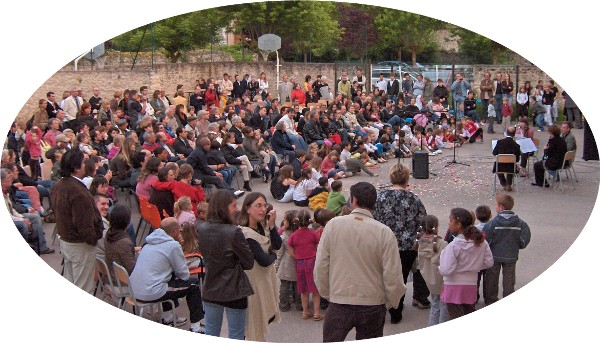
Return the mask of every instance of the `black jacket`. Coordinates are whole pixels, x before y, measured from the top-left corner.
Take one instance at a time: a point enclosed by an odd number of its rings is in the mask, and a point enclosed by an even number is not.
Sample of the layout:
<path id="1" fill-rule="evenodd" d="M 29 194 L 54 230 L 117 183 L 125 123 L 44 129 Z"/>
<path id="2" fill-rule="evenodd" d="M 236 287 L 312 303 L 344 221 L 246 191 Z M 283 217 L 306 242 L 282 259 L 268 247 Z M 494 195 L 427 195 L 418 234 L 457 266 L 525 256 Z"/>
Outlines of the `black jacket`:
<path id="1" fill-rule="evenodd" d="M 287 132 L 283 132 L 279 130 L 275 130 L 274 134 L 271 140 L 271 144 L 273 151 L 277 154 L 284 154 L 285 151 L 293 151 L 293 148 Z"/>
<path id="2" fill-rule="evenodd" d="M 194 171 L 193 179 L 203 179 L 203 176 L 216 176 L 215 172 L 208 166 L 206 154 L 202 147 L 198 147 L 187 157 L 187 163 L 191 165 Z"/>
<path id="3" fill-rule="evenodd" d="M 238 149 L 234 149 L 233 147 L 228 144 L 223 144 L 220 149 L 222 154 L 228 164 L 233 165 L 240 165 L 242 164 L 241 160 L 237 159 L 237 157 L 242 156 L 241 152 L 239 151 L 239 147 Z"/>
<path id="4" fill-rule="evenodd" d="M 394 81 L 389 80 L 386 92 L 389 96 L 397 96 L 399 93 L 400 87 L 399 82 L 396 78 Z"/>
<path id="5" fill-rule="evenodd" d="M 233 132 L 235 136 L 235 144 L 242 144 L 243 140 L 243 133 L 237 128 L 238 127 L 232 126 L 229 131 L 229 132 Z"/>
<path id="6" fill-rule="evenodd" d="M 521 153 L 519 144 L 511 137 L 507 137 L 498 141 L 493 151 L 494 156 L 501 154 L 511 154 L 516 156 L 516 162 L 519 162 Z M 512 172 L 514 169 L 514 165 L 509 163 L 498 163 L 498 172 Z M 496 170 L 496 164 L 494 161 L 493 171 L 495 174 Z"/>
<path id="7" fill-rule="evenodd" d="M 567 151 L 567 145 L 563 138 L 559 136 L 556 136 L 549 139 L 548 143 L 548 147 L 544 151 L 545 167 L 550 170 L 556 170 L 562 167 L 563 160 L 565 155 Z"/>
<path id="8" fill-rule="evenodd" d="M 173 150 L 174 148 L 176 154 L 183 154 L 186 158 L 190 155 L 193 150 L 188 141 L 177 138 L 173 143 Z"/>
<path id="9" fill-rule="evenodd" d="M 302 132 L 307 144 L 310 144 L 318 140 L 322 140 L 325 138 L 321 132 L 321 128 L 318 122 L 315 122 L 311 120 L 308 120 L 305 125 Z"/>
<path id="10" fill-rule="evenodd" d="M 208 222 L 203 222 L 198 227 L 199 249 L 205 261 L 206 271 L 202 288 L 202 296 L 203 300 L 221 303 L 238 300 L 254 294 L 251 284 L 244 270 L 251 270 L 254 265 L 254 257 L 240 228 L 234 225 Z"/>

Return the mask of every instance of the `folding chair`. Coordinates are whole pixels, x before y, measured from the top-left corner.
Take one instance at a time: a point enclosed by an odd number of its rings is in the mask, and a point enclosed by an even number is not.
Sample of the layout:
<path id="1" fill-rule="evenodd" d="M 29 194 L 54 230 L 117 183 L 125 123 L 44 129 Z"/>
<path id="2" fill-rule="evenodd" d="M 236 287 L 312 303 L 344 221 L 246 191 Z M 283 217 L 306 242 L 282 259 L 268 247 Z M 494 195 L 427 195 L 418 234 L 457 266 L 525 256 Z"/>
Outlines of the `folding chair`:
<path id="1" fill-rule="evenodd" d="M 532 138 L 532 140 L 536 148 L 536 150 L 534 154 L 528 155 L 527 160 L 527 175 L 530 176 L 530 166 L 532 162 L 528 161 L 531 159 L 535 159 L 535 162 L 539 161 L 538 155 L 540 148 L 540 142 L 538 138 Z"/>
<path id="2" fill-rule="evenodd" d="M 116 306 L 120 309 L 122 309 L 125 303 L 125 298 L 130 295 L 128 289 L 126 289 L 119 287 L 114 284 L 108 267 L 103 259 L 96 257 L 96 271 L 98 274 L 98 279 L 101 291 L 103 295 L 102 299 L 105 300 L 107 296 L 116 301 Z"/>
<path id="3" fill-rule="evenodd" d="M 512 154 L 498 154 L 496 157 L 495 167 L 496 172 L 494 174 L 494 178 L 492 195 L 496 194 L 497 174 L 503 174 L 506 176 L 513 174 L 511 186 L 515 186 L 517 193 L 518 197 L 518 184 L 517 179 L 518 175 L 517 168 L 516 156 Z M 513 164 L 513 172 L 499 172 L 498 167 L 500 163 L 505 164 Z"/>
<path id="4" fill-rule="evenodd" d="M 177 318 L 175 314 L 175 305 L 173 300 L 153 301 L 148 302 L 137 300 L 130 284 L 129 276 L 125 268 L 113 261 L 113 265 L 118 287 L 122 288 L 127 287 L 129 294 L 125 299 L 125 303 L 122 308 L 123 310 L 126 303 L 127 304 L 131 305 L 134 313 L 143 318 L 143 309 L 148 308 L 153 309 L 158 306 L 159 320 L 160 321 L 163 313 L 162 304 L 166 302 L 171 304 L 171 310 L 173 318 L 172 326 L 176 327 Z"/>
<path id="5" fill-rule="evenodd" d="M 573 182 L 573 178 L 570 171 L 573 171 L 573 175 L 578 182 L 575 172 L 573 168 L 573 164 L 575 156 L 575 150 L 565 152 L 565 154 L 561 168 L 553 171 L 549 170 L 544 167 L 544 174 L 543 187 L 548 183 L 554 190 L 561 193 L 565 191 L 565 189 L 562 181 L 563 177 L 560 176 L 560 171 L 564 172 L 564 176 L 570 179 L 574 189 L 576 184 Z M 556 187 L 557 178 L 559 183 L 559 188 Z"/>

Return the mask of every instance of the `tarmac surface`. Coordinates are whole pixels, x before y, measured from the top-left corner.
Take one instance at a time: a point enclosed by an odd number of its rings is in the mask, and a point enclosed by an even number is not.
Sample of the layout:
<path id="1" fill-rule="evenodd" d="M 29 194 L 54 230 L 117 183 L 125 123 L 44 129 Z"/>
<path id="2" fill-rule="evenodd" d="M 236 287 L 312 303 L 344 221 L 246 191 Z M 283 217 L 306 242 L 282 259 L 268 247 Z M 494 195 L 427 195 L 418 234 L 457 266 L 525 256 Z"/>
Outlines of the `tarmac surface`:
<path id="1" fill-rule="evenodd" d="M 533 178 L 518 178 L 519 184 L 518 196 L 515 188 L 511 194 L 515 199 L 514 212 L 529 224 L 532 234 L 531 244 L 521 252 L 517 266 L 516 287 L 517 291 L 540 275 L 562 256 L 576 239 L 587 222 L 594 206 L 600 180 L 600 161 L 583 161 L 581 157 L 583 146 L 583 130 L 573 129 L 579 147 L 574 166 L 579 182 L 563 179 L 565 186 L 562 192 L 549 188 L 541 188 L 530 185 Z M 495 160 L 492 154 L 491 141 L 503 137 L 499 133 L 485 136 L 484 143 L 466 144 L 456 150 L 456 161 L 469 165 L 453 164 L 446 166 L 448 162 L 453 161 L 453 151 L 446 149 L 441 155 L 430 157 L 430 177 L 426 179 L 409 179 L 410 188 L 424 203 L 428 213 L 436 215 L 441 223 L 439 233 L 442 237 L 447 232 L 449 211 L 456 206 L 474 210 L 478 205 L 487 204 L 494 214 L 495 203 L 492 188 L 493 181 L 492 166 Z M 282 312 L 281 322 L 270 324 L 269 341 L 312 342 L 321 341 L 323 321 L 301 320 L 301 312 L 293 309 L 288 312 Z M 398 324 L 390 324 L 388 315 L 384 331 L 385 336 L 426 328 L 429 310 L 421 310 L 411 305 L 412 293 L 412 283 L 409 279 L 402 321 Z M 357 176 L 342 180 L 344 194 L 348 199 L 350 186 L 355 182 L 366 181 L 378 185 L 389 183 L 389 169 L 396 160 L 380 164 L 379 177 Z M 254 191 L 262 192 L 277 210 L 278 223 L 286 210 L 297 208 L 293 203 L 281 204 L 274 201 L 266 184 L 259 179 L 253 179 L 252 187 Z M 51 246 L 58 252 L 41 257 L 49 266 L 60 273 L 61 269 L 61 256 L 57 242 Z M 535 131 L 535 137 L 540 139 L 542 150 L 549 137 L 548 133 Z M 52 243 L 53 224 L 44 224 L 47 240 Z M 184 300 L 177 311 L 180 316 L 188 316 Z M 126 196 L 118 191 L 119 203 L 127 204 Z M 135 225 L 140 217 L 136 209 L 131 220 Z M 355 334 L 351 331 L 346 340 L 353 340 Z M 221 337 L 226 337 L 226 325 L 224 325 Z M 483 305 L 481 299 L 477 306 L 479 310 Z M 411 164 L 408 159 L 400 162 Z M 530 175 L 534 171 L 531 164 Z M 504 192 L 498 184 L 499 192 Z M 544 155 L 540 150 L 538 157 Z M 180 327 L 187 330 L 188 325 Z"/>

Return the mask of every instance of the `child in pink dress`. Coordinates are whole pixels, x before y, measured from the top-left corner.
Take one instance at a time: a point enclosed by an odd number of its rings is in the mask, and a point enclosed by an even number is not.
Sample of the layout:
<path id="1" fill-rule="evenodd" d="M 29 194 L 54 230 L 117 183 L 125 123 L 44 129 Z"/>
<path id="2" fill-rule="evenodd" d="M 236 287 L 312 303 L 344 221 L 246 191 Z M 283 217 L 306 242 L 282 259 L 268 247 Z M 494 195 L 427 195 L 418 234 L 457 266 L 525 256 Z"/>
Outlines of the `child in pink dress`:
<path id="1" fill-rule="evenodd" d="M 299 228 L 291 234 L 288 240 L 289 255 L 296 259 L 296 272 L 297 292 L 301 294 L 301 299 L 303 311 L 302 315 L 302 319 L 309 319 L 312 315 L 314 321 L 321 321 L 323 317 L 320 312 L 320 296 L 314 282 L 313 273 L 315 264 L 317 248 L 320 239 L 320 235 L 314 230 L 308 228 L 311 222 L 311 216 L 309 211 L 305 210 L 299 210 L 294 221 L 298 224 Z M 313 302 L 314 316 L 309 312 L 309 293 L 313 294 Z"/>

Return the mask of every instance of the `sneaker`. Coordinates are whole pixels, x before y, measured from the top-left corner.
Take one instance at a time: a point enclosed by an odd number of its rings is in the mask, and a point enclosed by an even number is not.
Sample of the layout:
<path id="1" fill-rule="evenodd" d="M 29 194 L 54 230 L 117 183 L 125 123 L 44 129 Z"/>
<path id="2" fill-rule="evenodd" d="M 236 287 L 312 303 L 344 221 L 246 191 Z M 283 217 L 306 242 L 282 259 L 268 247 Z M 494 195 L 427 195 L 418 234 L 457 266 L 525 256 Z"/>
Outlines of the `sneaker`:
<path id="1" fill-rule="evenodd" d="M 186 321 L 187 323 L 187 318 L 185 317 L 178 317 L 176 318 L 175 327 L 179 327 L 185 325 Z M 165 321 L 164 319 L 160 321 L 162 322 L 161 323 L 165 325 L 173 326 L 173 320 L 169 321 Z"/>
<path id="2" fill-rule="evenodd" d="M 234 195 L 239 198 L 243 196 L 245 193 L 244 191 L 238 190 L 234 192 Z"/>
<path id="3" fill-rule="evenodd" d="M 55 253 L 55 250 L 51 248 L 47 248 L 42 250 L 38 253 L 41 255 L 46 254 L 51 254 Z"/>
<path id="4" fill-rule="evenodd" d="M 420 299 L 422 300 L 417 299 L 413 299 L 412 304 L 412 305 L 417 307 L 420 309 L 427 309 L 431 307 L 431 303 L 426 299 Z"/>
<path id="5" fill-rule="evenodd" d="M 264 183 L 268 183 L 269 173 L 265 173 L 267 172 L 263 173 L 263 177 L 262 178 L 264 182 Z"/>
<path id="6" fill-rule="evenodd" d="M 437 154 L 441 154 L 444 152 L 441 150 L 436 150 L 435 153 Z"/>
<path id="7" fill-rule="evenodd" d="M 205 325 L 202 323 L 200 323 L 199 330 L 197 331 L 194 330 L 190 327 L 189 331 L 194 333 L 205 334 Z"/>

